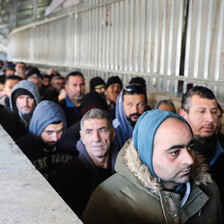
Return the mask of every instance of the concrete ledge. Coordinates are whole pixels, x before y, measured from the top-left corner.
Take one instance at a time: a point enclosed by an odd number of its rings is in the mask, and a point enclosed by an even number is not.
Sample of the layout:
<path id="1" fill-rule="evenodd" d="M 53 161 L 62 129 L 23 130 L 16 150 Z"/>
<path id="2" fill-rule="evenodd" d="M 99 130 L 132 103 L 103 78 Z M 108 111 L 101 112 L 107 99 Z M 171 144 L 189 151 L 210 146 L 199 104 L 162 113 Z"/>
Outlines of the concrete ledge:
<path id="1" fill-rule="evenodd" d="M 68 224 L 80 224 L 82 223 L 75 214 L 61 198 L 50 185 L 34 167 L 11 138 L 0 125 L 0 223 L 9 224 L 21 223 L 25 224 L 30 223 L 28 224 L 36 223 L 40 224 L 44 223 L 49 224 L 53 223 Z"/>

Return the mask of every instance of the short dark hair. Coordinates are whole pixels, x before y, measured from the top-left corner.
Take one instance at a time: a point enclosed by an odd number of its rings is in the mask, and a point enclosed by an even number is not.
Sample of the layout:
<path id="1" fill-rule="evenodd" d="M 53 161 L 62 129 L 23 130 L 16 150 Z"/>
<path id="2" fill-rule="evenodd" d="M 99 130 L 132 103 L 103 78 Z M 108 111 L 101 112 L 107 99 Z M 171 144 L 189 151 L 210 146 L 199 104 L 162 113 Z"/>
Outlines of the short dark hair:
<path id="1" fill-rule="evenodd" d="M 213 92 L 209 88 L 201 86 L 196 86 L 190 89 L 184 94 L 183 95 L 181 102 L 181 109 L 185 110 L 188 114 L 189 113 L 190 103 L 191 99 L 193 95 L 198 95 L 200 98 L 211 99 L 211 100 L 214 99 L 216 100 L 216 98 Z"/>
<path id="2" fill-rule="evenodd" d="M 84 79 L 85 81 L 84 76 L 81 72 L 77 71 L 72 71 L 74 72 L 71 72 L 68 74 L 67 75 L 65 78 L 65 80 L 66 84 L 67 84 L 70 77 L 73 76 L 79 76 L 83 78 L 83 81 Z"/>
<path id="3" fill-rule="evenodd" d="M 13 75 L 9 75 L 11 76 L 6 77 L 5 82 L 8 80 L 16 80 L 20 81 L 23 79 L 19 76 Z"/>

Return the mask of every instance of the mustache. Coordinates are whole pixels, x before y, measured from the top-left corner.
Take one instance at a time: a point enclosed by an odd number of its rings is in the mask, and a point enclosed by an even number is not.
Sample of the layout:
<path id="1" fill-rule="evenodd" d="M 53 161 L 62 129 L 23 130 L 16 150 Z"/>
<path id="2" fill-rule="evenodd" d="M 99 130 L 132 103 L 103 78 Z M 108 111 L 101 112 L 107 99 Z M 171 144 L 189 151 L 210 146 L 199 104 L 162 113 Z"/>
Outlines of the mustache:
<path id="1" fill-rule="evenodd" d="M 139 113 L 132 113 L 134 114 L 130 114 L 129 117 L 130 118 L 134 116 L 136 116 L 140 117 L 142 115 Z"/>
<path id="2" fill-rule="evenodd" d="M 32 108 L 28 106 L 22 106 L 21 109 L 25 108 L 30 109 Z"/>
<path id="3" fill-rule="evenodd" d="M 178 173 L 180 173 L 186 170 L 189 170 L 191 173 L 192 169 L 192 165 L 188 166 L 186 166 L 179 171 Z"/>

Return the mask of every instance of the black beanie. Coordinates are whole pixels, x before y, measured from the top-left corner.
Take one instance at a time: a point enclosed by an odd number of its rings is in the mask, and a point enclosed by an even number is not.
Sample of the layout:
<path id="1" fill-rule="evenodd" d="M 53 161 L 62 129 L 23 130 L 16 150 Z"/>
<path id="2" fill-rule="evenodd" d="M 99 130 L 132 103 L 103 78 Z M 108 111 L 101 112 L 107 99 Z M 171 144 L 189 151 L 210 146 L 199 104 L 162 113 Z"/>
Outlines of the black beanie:
<path id="1" fill-rule="evenodd" d="M 101 96 L 100 95 L 99 93 L 95 92 L 91 92 L 89 93 L 84 95 L 82 103 L 81 114 L 83 115 L 88 111 L 94 108 L 102 109 L 105 110 L 109 111 L 108 106 L 105 99 Z"/>
<path id="2" fill-rule="evenodd" d="M 19 89 L 15 90 L 15 92 L 13 94 L 13 98 L 15 102 L 17 98 L 17 97 L 21 95 L 28 95 L 32 97 L 33 99 L 34 97 L 30 92 L 25 89 Z"/>
<path id="3" fill-rule="evenodd" d="M 146 83 L 144 78 L 140 77 L 134 77 L 130 80 L 129 84 L 133 84 L 133 83 L 141 85 L 146 91 Z"/>
<path id="4" fill-rule="evenodd" d="M 91 79 L 90 82 L 90 91 L 92 91 L 92 92 L 96 90 L 94 89 L 98 86 L 101 86 L 102 84 L 102 87 L 105 87 L 105 81 L 100 77 L 95 77 Z"/>
<path id="5" fill-rule="evenodd" d="M 122 82 L 120 78 L 117 76 L 113 76 L 109 78 L 106 84 L 105 89 L 106 89 L 112 84 L 116 83 L 120 84 L 121 88 L 123 88 Z"/>

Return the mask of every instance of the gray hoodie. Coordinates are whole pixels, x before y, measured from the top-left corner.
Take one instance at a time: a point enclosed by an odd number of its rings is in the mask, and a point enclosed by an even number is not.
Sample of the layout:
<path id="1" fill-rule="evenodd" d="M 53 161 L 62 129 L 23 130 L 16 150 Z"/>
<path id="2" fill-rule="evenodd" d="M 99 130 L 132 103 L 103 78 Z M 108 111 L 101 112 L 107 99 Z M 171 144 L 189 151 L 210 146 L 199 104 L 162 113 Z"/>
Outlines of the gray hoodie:
<path id="1" fill-rule="evenodd" d="M 34 83 L 30 81 L 26 80 L 23 80 L 21 81 L 15 85 L 9 99 L 10 106 L 10 110 L 14 112 L 18 113 L 17 106 L 16 108 L 16 103 L 14 97 L 16 91 L 20 89 L 24 89 L 31 93 L 33 96 L 35 100 L 36 106 L 40 101 L 40 97 L 37 85 Z"/>
<path id="2" fill-rule="evenodd" d="M 40 102 L 35 109 L 32 117 L 30 123 L 29 130 L 34 136 L 39 137 L 47 125 L 52 124 L 52 123 L 61 121 L 64 123 L 63 134 L 64 134 L 67 124 L 66 126 L 66 121 L 64 113 L 60 106 L 53 102 L 48 100 L 43 100 L 45 101 Z"/>

